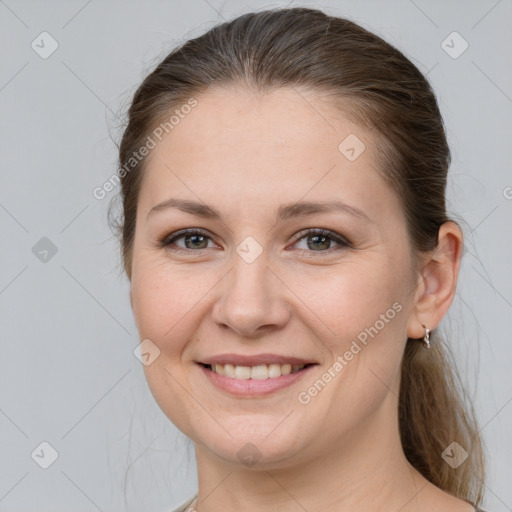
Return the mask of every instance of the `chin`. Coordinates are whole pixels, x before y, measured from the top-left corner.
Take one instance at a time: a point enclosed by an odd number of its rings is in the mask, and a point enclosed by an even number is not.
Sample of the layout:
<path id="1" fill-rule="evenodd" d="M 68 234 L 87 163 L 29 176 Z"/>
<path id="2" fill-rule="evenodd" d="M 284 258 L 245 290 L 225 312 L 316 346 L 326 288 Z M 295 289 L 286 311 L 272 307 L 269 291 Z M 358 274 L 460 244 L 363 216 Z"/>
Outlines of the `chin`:
<path id="1" fill-rule="evenodd" d="M 230 464 L 254 470 L 267 470 L 291 467 L 298 463 L 302 458 L 307 457 L 307 453 L 311 448 L 314 438 L 309 438 L 303 424 L 297 423 L 289 418 L 283 420 L 287 416 L 285 415 L 277 421 L 275 416 L 267 416 L 246 414 L 231 422 L 219 417 L 218 421 L 227 430 L 225 431 L 220 427 L 215 429 L 218 435 L 212 436 L 212 425 L 207 425 L 207 432 L 200 428 L 189 436 L 199 445 L 205 448 L 214 455 Z"/>

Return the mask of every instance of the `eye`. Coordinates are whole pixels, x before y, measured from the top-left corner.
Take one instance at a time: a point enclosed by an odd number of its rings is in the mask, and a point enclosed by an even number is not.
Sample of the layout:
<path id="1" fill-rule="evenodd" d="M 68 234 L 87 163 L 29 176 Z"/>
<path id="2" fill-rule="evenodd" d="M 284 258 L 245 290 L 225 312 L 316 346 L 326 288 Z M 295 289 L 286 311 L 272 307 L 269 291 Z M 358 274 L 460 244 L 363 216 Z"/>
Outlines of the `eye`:
<path id="1" fill-rule="evenodd" d="M 344 248 L 351 247 L 350 242 L 343 237 L 327 229 L 309 229 L 298 234 L 299 238 L 300 237 L 294 245 L 295 246 L 305 239 L 305 248 L 298 248 L 309 252 L 323 253 L 327 252 L 330 253 Z M 333 240 L 339 247 L 332 249 L 331 245 L 332 245 Z"/>
<path id="2" fill-rule="evenodd" d="M 299 238 L 293 245 L 295 246 L 304 240 L 306 241 L 306 248 L 298 248 L 301 250 L 312 253 L 329 253 L 352 246 L 348 240 L 334 232 L 326 229 L 320 229 L 316 228 L 303 231 L 298 234 Z M 208 249 L 208 243 L 213 242 L 210 235 L 207 232 L 197 228 L 190 228 L 170 234 L 159 241 L 161 247 L 166 247 L 174 251 L 190 251 L 199 252 Z M 338 244 L 338 247 L 332 248 L 332 242 Z M 178 245 L 177 242 L 183 240 L 183 245 Z"/>
<path id="3" fill-rule="evenodd" d="M 207 233 L 202 230 L 195 228 L 191 228 L 174 233 L 160 241 L 161 247 L 167 247 L 173 250 L 182 251 L 192 250 L 197 252 L 208 248 L 208 241 L 212 239 Z M 176 241 L 183 239 L 184 246 L 177 245 Z M 175 244 L 178 247 L 168 247 Z"/>

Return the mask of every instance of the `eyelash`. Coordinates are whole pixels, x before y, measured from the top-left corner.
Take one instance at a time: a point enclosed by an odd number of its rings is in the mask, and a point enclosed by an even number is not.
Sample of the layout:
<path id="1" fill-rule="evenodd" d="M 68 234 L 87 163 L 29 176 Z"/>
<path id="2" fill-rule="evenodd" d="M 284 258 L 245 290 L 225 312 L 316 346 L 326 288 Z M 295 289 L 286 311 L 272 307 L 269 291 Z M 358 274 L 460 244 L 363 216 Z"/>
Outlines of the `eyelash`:
<path id="1" fill-rule="evenodd" d="M 348 240 L 332 231 L 326 229 L 316 228 L 311 228 L 298 233 L 298 237 L 294 243 L 294 245 L 309 236 L 324 236 L 339 244 L 339 247 L 333 249 L 331 248 L 324 251 L 310 251 L 302 249 L 300 250 L 313 254 L 330 254 L 344 248 L 351 248 L 352 244 Z M 187 252 L 185 253 L 195 252 L 200 254 L 208 249 L 201 249 L 197 250 L 178 247 L 170 247 L 175 241 L 187 236 L 196 235 L 205 236 L 211 240 L 213 238 L 206 232 L 197 228 L 189 228 L 164 237 L 163 239 L 159 240 L 159 245 L 175 252 Z"/>

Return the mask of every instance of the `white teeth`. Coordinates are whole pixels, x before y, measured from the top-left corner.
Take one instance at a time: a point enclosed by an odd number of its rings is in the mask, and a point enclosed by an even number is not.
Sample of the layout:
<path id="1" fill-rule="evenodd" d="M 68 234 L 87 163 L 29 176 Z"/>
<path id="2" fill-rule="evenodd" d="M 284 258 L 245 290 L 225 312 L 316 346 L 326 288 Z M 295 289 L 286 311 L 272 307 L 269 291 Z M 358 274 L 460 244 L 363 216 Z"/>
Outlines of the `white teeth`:
<path id="1" fill-rule="evenodd" d="M 246 366 L 235 366 L 235 379 L 244 380 L 250 379 L 251 375 L 251 368 Z"/>
<path id="2" fill-rule="evenodd" d="M 214 365 L 217 367 L 224 367 L 224 376 L 231 378 L 235 378 L 235 366 L 234 366 L 230 364 L 225 364 L 227 365 Z"/>
<path id="3" fill-rule="evenodd" d="M 253 366 L 251 369 L 251 379 L 256 379 L 261 380 L 268 379 L 269 377 L 269 371 L 267 365 L 256 365 L 258 366 Z"/>
<path id="4" fill-rule="evenodd" d="M 291 373 L 292 371 L 292 365 L 290 364 L 285 364 L 281 366 L 281 374 L 283 375 L 287 375 Z"/>
<path id="5" fill-rule="evenodd" d="M 247 366 L 236 366 L 229 364 L 222 365 L 220 364 L 211 364 L 211 370 L 216 373 L 227 377 L 242 380 L 252 379 L 259 380 L 264 380 L 270 378 L 275 378 L 297 372 L 304 368 L 305 365 L 278 364 Z"/>
<path id="6" fill-rule="evenodd" d="M 273 378 L 281 376 L 281 365 L 277 364 L 269 364 L 268 367 L 269 378 Z"/>

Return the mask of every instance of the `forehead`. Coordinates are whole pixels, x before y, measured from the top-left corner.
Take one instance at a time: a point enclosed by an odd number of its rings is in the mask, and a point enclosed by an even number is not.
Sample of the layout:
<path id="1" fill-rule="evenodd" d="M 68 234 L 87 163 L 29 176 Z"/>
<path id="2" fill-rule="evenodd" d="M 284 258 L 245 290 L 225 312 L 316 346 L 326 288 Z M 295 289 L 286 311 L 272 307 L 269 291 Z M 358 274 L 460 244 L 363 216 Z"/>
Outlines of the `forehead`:
<path id="1" fill-rule="evenodd" d="M 364 203 L 372 210 L 371 198 L 379 189 L 381 194 L 391 192 L 376 171 L 376 148 L 369 132 L 348 120 L 326 100 L 309 92 L 288 88 L 265 93 L 233 88 L 212 91 L 197 97 L 197 106 L 190 110 L 153 150 L 147 164 L 140 198 L 142 210 L 146 211 L 157 202 L 165 200 L 168 195 L 181 195 L 195 200 L 213 198 L 220 209 L 236 198 L 242 201 L 250 201 L 255 208 L 268 208 L 270 203 L 296 201 L 307 195 L 304 199 L 332 199 L 336 196 L 351 195 L 353 200 Z M 343 141 L 348 141 L 360 155 L 355 159 L 348 158 L 343 152 L 348 144 Z"/>
<path id="2" fill-rule="evenodd" d="M 179 148 L 181 152 L 207 153 L 225 150 L 232 154 L 250 151 L 255 155 L 264 149 L 273 149 L 276 157 L 280 156 L 279 148 L 293 148 L 303 154 L 314 148 L 318 152 L 337 149 L 337 142 L 350 133 L 359 132 L 363 136 L 363 130 L 345 119 L 340 111 L 334 115 L 332 105 L 318 95 L 294 88 L 283 88 L 263 93 L 251 91 L 247 89 L 231 87 L 226 89 L 216 89 L 200 96 L 197 105 L 180 123 L 172 132 L 173 136 L 166 139 L 169 148 Z M 207 140 L 214 145 L 207 145 L 202 142 Z"/>

